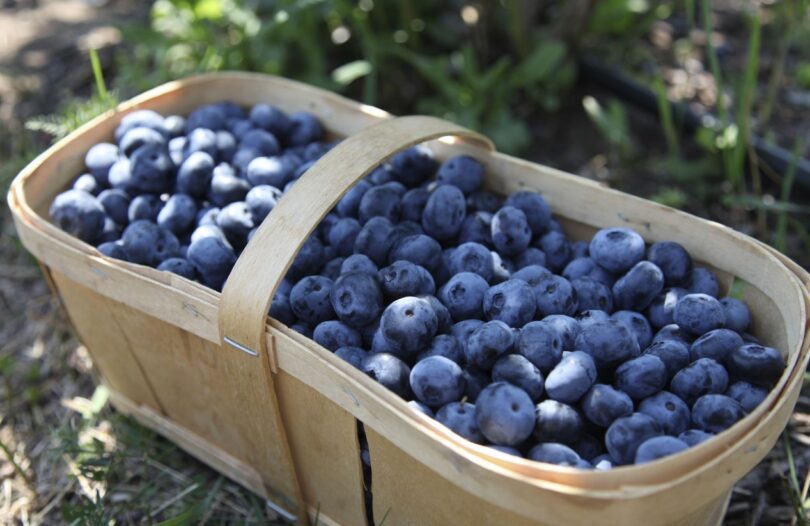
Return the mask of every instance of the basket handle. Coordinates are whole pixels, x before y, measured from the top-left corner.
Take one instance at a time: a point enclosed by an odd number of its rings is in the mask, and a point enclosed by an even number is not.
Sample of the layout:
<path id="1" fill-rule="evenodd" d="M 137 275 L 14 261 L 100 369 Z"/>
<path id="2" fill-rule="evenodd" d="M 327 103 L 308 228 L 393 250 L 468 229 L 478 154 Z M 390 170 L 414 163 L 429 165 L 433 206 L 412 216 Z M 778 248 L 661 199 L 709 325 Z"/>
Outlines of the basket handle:
<path id="1" fill-rule="evenodd" d="M 484 136 L 452 123 L 437 118 L 425 116 L 405 116 L 386 120 L 366 128 L 342 141 L 319 160 L 290 189 L 261 224 L 237 261 L 222 291 L 218 317 L 220 333 L 225 343 L 254 355 L 266 351 L 265 330 L 268 310 L 276 290 L 305 241 L 323 218 L 352 186 L 390 156 L 413 145 L 446 136 L 456 136 L 475 143 L 489 151 L 495 150 L 492 142 Z"/>

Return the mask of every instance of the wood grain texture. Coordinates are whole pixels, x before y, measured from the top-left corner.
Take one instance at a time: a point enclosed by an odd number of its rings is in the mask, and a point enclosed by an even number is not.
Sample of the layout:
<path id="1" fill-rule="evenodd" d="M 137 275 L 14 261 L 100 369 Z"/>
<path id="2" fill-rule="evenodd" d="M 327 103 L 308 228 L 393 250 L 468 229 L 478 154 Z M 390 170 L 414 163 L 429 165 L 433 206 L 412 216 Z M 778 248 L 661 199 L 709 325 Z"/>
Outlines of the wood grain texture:
<path id="1" fill-rule="evenodd" d="M 113 349 L 122 346 L 120 332 L 126 336 L 146 380 L 130 377 L 134 362 L 92 343 L 89 350 L 102 349 L 97 363 L 107 382 L 134 399 L 148 397 L 148 382 L 154 386 L 154 407 L 164 406 L 161 418 L 213 446 L 212 459 L 224 453 L 255 469 L 264 484 L 301 501 L 293 470 L 285 468 L 292 454 L 299 474 L 312 472 L 320 460 L 331 469 L 330 476 L 312 478 L 303 490 L 308 507 L 298 505 L 301 517 L 322 499 L 338 512 L 356 513 L 357 464 L 312 456 L 271 439 L 285 429 L 299 437 L 318 427 L 308 409 L 322 406 L 326 421 L 336 423 L 336 433 L 311 437 L 315 450 L 334 438 L 336 451 L 353 451 L 357 442 L 348 422 L 356 416 L 401 451 L 398 456 L 418 471 L 421 484 L 467 495 L 484 517 L 503 508 L 525 519 L 605 523 L 604 509 L 626 518 L 622 505 L 674 521 L 708 516 L 731 485 L 766 454 L 790 416 L 810 354 L 806 284 L 810 278 L 782 255 L 731 229 L 544 167 L 454 141 L 434 141 L 429 144 L 441 160 L 457 154 L 473 154 L 487 165 L 487 186 L 502 193 L 531 188 L 544 194 L 575 239 L 603 226 L 633 226 L 649 241 L 672 239 L 684 244 L 697 259 L 718 270 L 726 287 L 733 276 L 745 281 L 757 335 L 786 353 L 789 370 L 763 404 L 751 415 L 718 437 L 682 455 L 647 466 L 621 468 L 608 473 L 588 473 L 506 457 L 465 441 L 407 408 L 404 402 L 311 341 L 271 320 L 268 334 L 256 333 L 275 342 L 279 372 L 273 383 L 268 354 L 256 359 L 219 345 L 220 294 L 179 277 L 100 256 L 94 248 L 62 232 L 47 221 L 47 209 L 54 196 L 82 171 L 83 153 L 94 143 L 109 139 L 123 114 L 138 108 L 182 114 L 199 105 L 228 98 L 240 104 L 271 103 L 292 111 L 304 109 L 317 113 L 331 135 L 339 138 L 391 117 L 387 113 L 301 84 L 266 76 L 227 73 L 192 78 L 164 85 L 123 104 L 118 111 L 98 118 L 42 154 L 14 180 L 8 199 L 21 240 L 29 250 L 75 286 L 59 287 L 64 297 L 74 296 L 85 312 L 74 321 L 80 334 L 97 331 L 95 310 L 113 310 L 122 328 L 99 338 Z M 273 232 L 260 246 L 270 251 L 289 240 L 290 228 Z M 322 187 L 294 199 L 305 204 Z M 415 510 L 411 524 L 424 515 L 424 510 Z M 294 399 L 300 391 L 307 402 Z"/>
<path id="2" fill-rule="evenodd" d="M 369 431 L 368 437 L 373 474 L 372 482 L 374 517 L 377 523 L 385 517 L 385 524 L 393 526 L 436 526 L 450 524 L 474 526 L 571 526 L 591 524 L 617 525 L 716 526 L 721 524 L 730 494 L 729 490 L 704 506 L 681 514 L 679 518 L 672 521 L 651 509 L 639 507 L 630 502 L 614 501 L 602 508 L 595 508 L 592 502 L 582 498 L 581 512 L 561 517 L 554 503 L 544 501 L 542 495 L 537 495 L 536 510 L 531 518 L 515 514 L 505 502 L 503 506 L 493 505 L 463 491 L 446 479 L 432 475 L 429 468 L 415 461 L 401 449 L 374 431 Z"/>
<path id="3" fill-rule="evenodd" d="M 387 120 L 371 126 L 345 139 L 322 157 L 286 193 L 259 227 L 237 261 L 223 289 L 220 301 L 219 324 L 221 335 L 260 352 L 264 350 L 267 313 L 274 293 L 304 243 L 323 218 L 352 186 L 390 156 L 413 145 L 446 136 L 456 136 L 479 144 L 484 151 L 493 149 L 492 143 L 481 135 L 446 121 L 426 116 L 410 116 Z"/>

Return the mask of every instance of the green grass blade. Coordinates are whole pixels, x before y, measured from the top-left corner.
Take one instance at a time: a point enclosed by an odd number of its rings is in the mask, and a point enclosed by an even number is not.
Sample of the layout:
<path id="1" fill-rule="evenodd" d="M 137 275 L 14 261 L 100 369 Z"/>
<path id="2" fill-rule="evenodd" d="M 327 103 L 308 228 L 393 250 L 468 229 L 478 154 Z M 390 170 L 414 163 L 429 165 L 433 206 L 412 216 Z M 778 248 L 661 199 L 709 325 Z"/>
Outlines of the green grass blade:
<path id="1" fill-rule="evenodd" d="M 787 170 L 782 180 L 780 201 L 785 202 L 789 202 L 796 175 L 798 162 L 804 149 L 803 142 L 797 139 L 795 143 L 791 160 Z M 786 243 L 787 229 L 789 214 L 788 210 L 782 210 L 778 212 L 777 223 L 775 230 L 775 247 L 783 253 L 786 251 Z"/>
<path id="2" fill-rule="evenodd" d="M 93 74 L 95 81 L 98 94 L 101 98 L 105 100 L 109 99 L 109 94 L 107 90 L 100 61 L 96 49 L 90 48 L 89 52 Z"/>
<path id="3" fill-rule="evenodd" d="M 704 30 L 706 41 L 706 52 L 710 66 L 710 70 L 715 81 L 717 96 L 717 112 L 723 128 L 727 127 L 728 121 L 728 117 L 723 98 L 723 83 L 717 54 L 712 43 L 713 25 L 711 16 L 712 12 L 712 4 L 711 0 L 701 0 L 702 15 Z"/>
<path id="4" fill-rule="evenodd" d="M 675 128 L 672 107 L 668 98 L 665 85 L 663 79 L 659 73 L 653 81 L 653 88 L 656 95 L 659 115 L 666 140 L 670 156 L 676 158 L 680 156 L 680 149 L 677 130 Z"/>

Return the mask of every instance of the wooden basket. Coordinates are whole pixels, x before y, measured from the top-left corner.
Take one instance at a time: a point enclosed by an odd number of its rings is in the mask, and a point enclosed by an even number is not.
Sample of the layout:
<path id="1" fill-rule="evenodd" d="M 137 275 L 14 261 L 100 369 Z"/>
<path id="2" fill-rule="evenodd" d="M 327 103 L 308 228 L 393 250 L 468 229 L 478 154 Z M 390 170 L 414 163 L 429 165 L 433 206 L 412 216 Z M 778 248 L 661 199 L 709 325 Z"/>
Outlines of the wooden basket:
<path id="1" fill-rule="evenodd" d="M 38 157 L 13 182 L 8 199 L 22 243 L 35 255 L 112 394 L 114 406 L 171 439 L 192 454 L 268 500 L 268 505 L 303 525 L 319 510 L 322 524 L 364 525 L 366 521 L 356 420 L 364 423 L 370 448 L 374 516 L 389 525 L 474 524 L 547 525 L 590 524 L 715 524 L 721 521 L 732 485 L 767 454 L 788 420 L 800 390 L 809 348 L 807 274 L 784 256 L 729 228 L 542 166 L 493 152 L 490 141 L 458 126 L 430 117 L 393 118 L 383 111 L 289 80 L 244 73 L 221 73 L 172 82 L 145 93 L 85 125 Z M 608 472 L 584 471 L 515 458 L 469 442 L 406 406 L 404 401 L 312 341 L 265 316 L 272 294 L 307 235 L 352 184 L 394 152 L 427 140 L 440 159 L 466 152 L 486 164 L 488 187 L 503 194 L 527 188 L 543 192 L 570 237 L 584 239 L 600 227 L 630 226 L 650 242 L 670 238 L 683 244 L 696 259 L 716 270 L 726 290 L 734 277 L 745 282 L 744 295 L 753 313 L 755 335 L 785 353 L 788 368 L 773 391 L 753 413 L 714 439 L 677 456 L 644 466 L 618 468 Z M 246 106 L 262 102 L 317 114 L 331 135 L 348 138 L 322 158 L 283 198 L 245 249 L 221 294 L 172 274 L 102 256 L 96 249 L 54 227 L 47 219 L 50 202 L 82 171 L 84 154 L 95 142 L 109 141 L 123 114 L 146 107 L 164 114 L 186 114 L 200 105 L 227 99 Z"/>

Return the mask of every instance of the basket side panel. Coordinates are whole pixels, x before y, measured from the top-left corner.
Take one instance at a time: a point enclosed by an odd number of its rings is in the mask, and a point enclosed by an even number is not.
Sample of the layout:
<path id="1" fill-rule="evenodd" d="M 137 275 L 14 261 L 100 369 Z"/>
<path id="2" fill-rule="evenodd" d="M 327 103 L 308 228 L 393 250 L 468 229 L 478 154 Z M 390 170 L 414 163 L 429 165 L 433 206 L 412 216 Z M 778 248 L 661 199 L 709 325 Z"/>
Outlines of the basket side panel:
<path id="1" fill-rule="evenodd" d="M 366 523 L 363 495 L 362 467 L 360 461 L 356 419 L 348 412 L 303 382 L 281 370 L 275 378 L 279 402 L 302 492 L 308 507 L 317 509 L 321 517 L 328 516 L 337 523 L 345 525 Z"/>
<path id="2" fill-rule="evenodd" d="M 140 405 L 145 406 L 162 413 L 162 407 L 148 378 L 137 358 L 134 344 L 121 329 L 122 323 L 126 323 L 125 316 L 126 308 L 50 269 L 50 277 L 64 307 L 81 342 L 86 346 L 95 366 L 108 386 Z"/>
<path id="3" fill-rule="evenodd" d="M 374 517 L 378 523 L 385 517 L 385 524 L 400 526 L 426 526 L 452 524 L 478 525 L 543 526 L 568 526 L 572 524 L 666 524 L 670 526 L 718 526 L 721 522 L 727 506 L 729 492 L 673 521 L 656 519 L 655 508 L 630 501 L 602 509 L 591 501 L 591 507 L 572 508 L 568 517 L 562 517 L 557 513 L 548 515 L 543 512 L 556 504 L 553 499 L 545 500 L 547 495 L 538 491 L 535 502 L 537 513 L 533 520 L 504 509 L 466 492 L 412 457 L 371 429 L 367 430 L 372 466 L 372 485 Z"/>
<path id="4" fill-rule="evenodd" d="M 219 346 L 136 309 L 114 301 L 54 273 L 74 323 L 109 385 L 132 401 L 152 408 L 177 425 L 258 471 L 270 499 L 303 520 L 306 512 L 301 498 L 278 406 L 268 384 L 269 367 L 266 356 L 254 357 L 233 349 Z M 152 402 L 133 385 L 134 379 L 145 377 L 160 403 Z"/>

